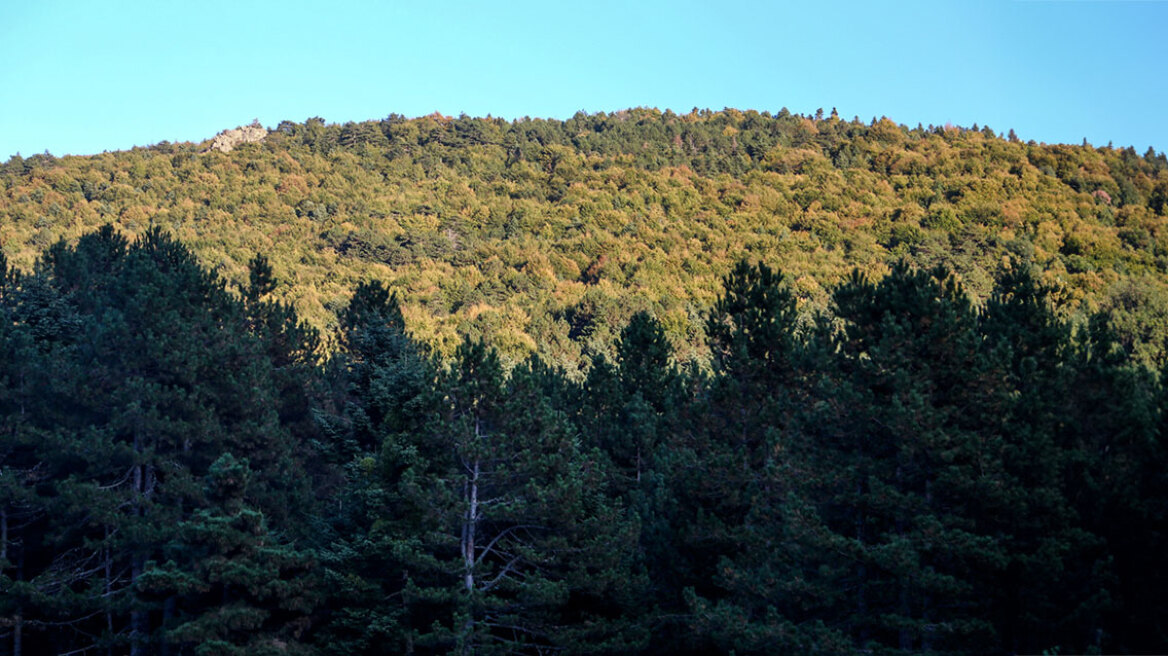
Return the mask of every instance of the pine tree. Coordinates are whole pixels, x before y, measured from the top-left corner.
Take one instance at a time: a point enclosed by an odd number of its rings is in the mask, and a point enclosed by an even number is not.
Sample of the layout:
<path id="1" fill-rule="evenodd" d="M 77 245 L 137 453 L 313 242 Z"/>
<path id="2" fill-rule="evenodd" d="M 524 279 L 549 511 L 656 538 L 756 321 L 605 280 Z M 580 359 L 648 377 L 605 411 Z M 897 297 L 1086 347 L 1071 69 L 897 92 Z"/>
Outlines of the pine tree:
<path id="1" fill-rule="evenodd" d="M 245 451 L 261 473 L 248 489 L 248 498 L 275 526 L 294 526 L 306 513 L 305 481 L 292 439 L 279 423 L 270 364 L 260 340 L 248 332 L 242 306 L 227 294 L 221 281 L 201 268 L 187 249 L 154 230 L 132 244 L 108 227 L 71 245 L 58 244 L 47 253 L 36 274 L 20 284 L 15 321 L 32 338 L 34 383 L 36 407 L 28 406 L 27 435 L 36 437 L 35 451 L 29 456 L 46 477 L 35 489 L 45 518 L 37 526 L 38 562 L 25 562 L 26 598 L 43 610 L 27 626 L 74 626 L 76 634 L 38 630 L 37 644 L 63 651 L 99 647 L 143 654 L 149 651 L 157 618 L 166 608 L 138 597 L 136 584 L 148 560 L 156 558 L 202 494 L 199 479 L 226 449 Z M 70 636 L 90 636 L 88 644 Z"/>
<path id="2" fill-rule="evenodd" d="M 695 632 L 682 648 L 697 652 L 712 650 L 759 654 L 779 650 L 829 652 L 843 644 L 841 636 L 823 627 L 807 606 L 817 604 L 803 588 L 799 556 L 809 508 L 795 483 L 801 472 L 797 414 L 807 396 L 801 368 L 809 352 L 798 327 L 794 298 L 780 275 L 764 265 L 739 264 L 725 280 L 725 290 L 714 306 L 707 325 L 714 370 L 707 397 L 698 414 L 704 421 L 689 447 L 698 457 L 691 470 L 678 478 L 673 487 L 679 506 L 697 510 L 677 526 L 683 537 L 677 556 L 690 561 L 685 601 Z"/>
<path id="3" fill-rule="evenodd" d="M 364 615 L 374 630 L 385 627 L 381 645 L 355 644 L 357 650 L 393 649 L 421 653 L 523 653 L 551 649 L 573 652 L 623 651 L 637 640 L 636 631 L 621 619 L 620 609 L 631 605 L 626 590 L 634 576 L 636 524 L 604 497 L 606 469 L 598 453 L 582 451 L 567 416 L 546 396 L 552 374 L 540 364 L 520 366 L 506 383 L 497 355 L 478 342 L 465 342 L 437 384 L 443 393 L 440 413 L 418 433 L 403 433 L 387 440 L 369 475 L 369 490 L 385 514 L 375 520 L 364 544 L 354 544 L 350 566 L 376 559 L 383 568 L 374 579 L 365 579 L 388 604 L 368 608 Z"/>
<path id="4" fill-rule="evenodd" d="M 430 504 L 423 490 L 432 471 L 432 462 L 448 457 L 443 442 L 429 439 L 429 425 L 442 410 L 436 388 L 437 372 L 423 347 L 408 337 L 397 301 L 379 282 L 360 285 L 341 317 L 340 351 L 329 364 L 336 390 L 329 412 L 317 415 L 324 431 L 322 453 L 345 471 L 345 485 L 333 493 L 330 505 L 332 540 L 321 552 L 329 579 L 331 613 L 315 641 L 331 654 L 376 654 L 388 649 L 406 653 L 414 649 L 405 590 L 414 555 Z"/>
<path id="5" fill-rule="evenodd" d="M 819 386 L 823 397 L 807 427 L 819 452 L 813 461 L 812 494 L 827 532 L 820 546 L 834 545 L 851 565 L 837 571 L 836 585 L 851 591 L 832 614 L 860 645 L 878 645 L 905 653 L 938 649 L 981 651 L 993 644 L 992 628 L 977 612 L 976 582 L 984 570 L 997 568 L 1004 558 L 1000 544 L 973 521 L 983 490 L 994 489 L 1000 474 L 1000 436 L 971 420 L 992 403 L 991 375 L 980 350 L 977 316 L 960 286 L 945 271 L 917 272 L 901 262 L 878 284 L 856 274 L 834 292 L 837 316 L 844 322 L 834 350 L 839 356 Z"/>
<path id="6" fill-rule="evenodd" d="M 135 585 L 145 598 L 165 599 L 167 622 L 161 629 L 160 644 L 167 645 L 169 653 L 198 655 L 307 654 L 311 651 L 299 641 L 320 590 L 312 557 L 296 549 L 271 531 L 262 513 L 249 506 L 246 500 L 247 487 L 253 475 L 246 458 L 241 460 L 225 452 L 209 468 L 204 491 L 207 504 L 177 526 L 176 535 L 164 551 L 166 562 L 148 561 Z"/>

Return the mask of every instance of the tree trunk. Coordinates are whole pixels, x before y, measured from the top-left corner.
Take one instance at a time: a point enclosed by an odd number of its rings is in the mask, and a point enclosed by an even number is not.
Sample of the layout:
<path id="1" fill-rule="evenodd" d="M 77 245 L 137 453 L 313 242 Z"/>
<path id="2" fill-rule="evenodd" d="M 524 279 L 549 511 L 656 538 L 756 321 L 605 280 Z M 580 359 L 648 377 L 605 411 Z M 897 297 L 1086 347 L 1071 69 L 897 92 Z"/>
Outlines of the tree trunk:
<path id="1" fill-rule="evenodd" d="M 7 562 L 8 544 L 8 516 L 6 508 L 0 508 L 0 574 L 2 574 L 5 568 L 3 564 Z M 16 636 L 14 631 L 14 653 L 20 653 L 16 645 Z"/>
<path id="2" fill-rule="evenodd" d="M 131 643 L 130 656 L 143 656 L 147 653 L 146 646 L 146 639 L 149 631 L 147 611 L 134 607 L 130 615 L 130 639 Z M 131 567 L 131 590 L 135 587 L 137 581 L 142 573 L 144 563 L 141 555 L 135 555 Z"/>
<path id="3" fill-rule="evenodd" d="M 467 509 L 463 529 L 462 549 L 464 561 L 464 582 L 465 588 L 468 593 L 474 591 L 475 545 L 478 516 L 478 479 L 480 471 L 480 464 L 477 459 L 473 462 L 471 475 L 464 485 L 467 503 Z"/>
<path id="4" fill-rule="evenodd" d="M 462 651 L 464 655 L 474 653 L 471 643 L 474 627 L 474 620 L 473 597 L 475 589 L 475 547 L 477 523 L 479 519 L 478 512 L 478 483 L 480 471 L 480 461 L 476 458 L 471 466 L 471 474 L 464 484 L 464 492 L 466 496 L 467 508 L 462 531 L 462 549 L 464 564 L 464 585 L 468 600 L 467 614 L 463 628 Z"/>
<path id="5" fill-rule="evenodd" d="M 911 615 L 908 586 L 901 582 L 900 589 L 900 610 L 902 621 L 906 621 Z M 905 652 L 910 652 L 914 641 L 911 630 L 907 628 L 901 628 L 898 632 L 898 637 L 899 649 Z"/>
<path id="6" fill-rule="evenodd" d="M 114 632 L 114 619 L 111 600 L 112 598 L 112 553 L 110 545 L 110 541 L 111 533 L 110 528 L 107 524 L 104 528 L 104 535 L 105 539 L 103 564 L 104 570 L 104 585 L 107 631 L 112 638 Z M 113 656 L 113 647 L 112 644 L 107 648 L 107 656 Z"/>
<path id="7" fill-rule="evenodd" d="M 15 613 L 13 631 L 13 656 L 22 656 L 23 648 L 23 630 L 24 626 L 23 607 Z M 25 576 L 25 556 L 23 548 L 17 551 L 16 576 L 18 580 L 23 581 Z"/>
<path id="8" fill-rule="evenodd" d="M 479 493 L 480 461 L 476 454 L 471 464 L 469 476 L 464 480 L 464 496 L 467 506 L 462 529 L 462 553 L 464 565 L 464 586 L 468 600 L 462 638 L 462 653 L 466 655 L 472 654 L 474 650 L 471 641 L 475 623 L 473 603 L 475 588 L 476 548 L 476 535 L 479 518 Z M 475 422 L 475 446 L 482 436 L 480 419 L 476 415 Z"/>
<path id="9" fill-rule="evenodd" d="M 899 595 L 899 611 L 902 622 L 907 622 L 912 616 L 909 588 L 913 579 L 903 574 L 898 577 Z M 898 646 L 903 651 L 910 652 L 914 641 L 911 630 L 902 626 L 898 632 Z M 894 523 L 897 536 L 903 540 L 907 532 L 907 520 L 902 513 L 902 508 L 896 515 Z M 902 491 L 905 487 L 902 464 L 898 463 L 895 470 L 896 488 Z"/>
<path id="10" fill-rule="evenodd" d="M 162 626 L 164 629 L 169 626 L 175 614 L 177 602 L 177 597 L 171 594 L 164 603 Z M 165 633 L 162 633 L 159 650 L 160 656 L 170 656 L 171 651 Z"/>
<path id="11" fill-rule="evenodd" d="M 147 652 L 147 644 L 149 633 L 149 616 L 146 610 L 133 606 L 130 615 L 130 656 L 144 656 Z M 134 488 L 136 495 L 134 512 L 136 516 L 143 517 L 146 512 L 145 506 L 146 501 L 153 491 L 155 483 L 155 476 L 153 467 L 139 463 L 134 469 Z M 132 556 L 130 589 L 131 595 L 136 588 L 136 584 L 144 569 L 146 557 L 140 552 Z M 139 437 L 135 436 L 135 450 L 140 453 L 143 451 Z"/>
<path id="12" fill-rule="evenodd" d="M 922 637 L 921 651 L 925 653 L 932 653 L 934 646 L 934 637 L 935 627 L 933 623 L 932 600 L 931 595 L 925 594 L 922 600 L 922 615 L 924 622 Z"/>
<path id="13" fill-rule="evenodd" d="M 860 644 L 865 644 L 869 639 L 870 635 L 867 616 L 868 612 L 866 593 L 867 573 L 865 564 L 862 559 L 857 566 L 857 580 L 856 610 L 859 627 L 858 639 Z M 856 540 L 861 549 L 861 559 L 866 558 L 866 552 L 864 524 L 865 519 L 862 511 L 857 509 L 855 521 Z M 859 504 L 863 494 L 862 484 L 856 484 L 856 503 Z"/>

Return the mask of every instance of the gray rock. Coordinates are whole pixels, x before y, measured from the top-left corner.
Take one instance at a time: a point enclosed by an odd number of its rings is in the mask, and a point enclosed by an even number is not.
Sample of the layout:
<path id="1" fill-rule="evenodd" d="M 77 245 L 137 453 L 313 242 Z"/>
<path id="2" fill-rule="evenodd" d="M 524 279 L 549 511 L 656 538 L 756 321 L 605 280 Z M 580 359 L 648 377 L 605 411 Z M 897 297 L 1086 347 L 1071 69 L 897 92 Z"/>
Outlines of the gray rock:
<path id="1" fill-rule="evenodd" d="M 207 151 L 215 150 L 226 153 L 238 146 L 245 143 L 259 142 L 266 138 L 268 132 L 257 120 L 250 125 L 222 131 L 213 138 Z"/>

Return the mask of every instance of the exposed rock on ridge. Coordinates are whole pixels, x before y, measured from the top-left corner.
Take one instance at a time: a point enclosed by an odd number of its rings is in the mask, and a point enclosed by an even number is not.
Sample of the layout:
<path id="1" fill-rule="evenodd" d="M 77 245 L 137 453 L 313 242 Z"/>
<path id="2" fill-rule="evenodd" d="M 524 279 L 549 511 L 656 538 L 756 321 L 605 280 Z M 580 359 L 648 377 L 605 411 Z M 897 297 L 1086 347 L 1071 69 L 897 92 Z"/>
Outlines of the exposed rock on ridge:
<path id="1" fill-rule="evenodd" d="M 216 150 L 226 153 L 232 150 L 241 144 L 261 141 L 267 136 L 268 132 L 256 119 L 250 125 L 222 131 L 214 137 L 207 151 Z"/>

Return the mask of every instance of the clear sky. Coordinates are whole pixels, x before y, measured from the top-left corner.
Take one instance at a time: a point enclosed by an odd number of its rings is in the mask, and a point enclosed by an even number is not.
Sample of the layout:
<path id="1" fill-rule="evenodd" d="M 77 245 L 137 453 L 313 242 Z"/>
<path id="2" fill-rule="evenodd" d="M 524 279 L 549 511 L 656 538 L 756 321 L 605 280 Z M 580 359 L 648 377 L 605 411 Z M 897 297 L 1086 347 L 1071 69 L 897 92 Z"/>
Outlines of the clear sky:
<path id="1" fill-rule="evenodd" d="M 613 111 L 630 107 L 790 110 L 799 114 L 836 107 L 843 118 L 885 116 L 904 124 L 988 125 L 1001 133 L 1013 127 L 1021 138 L 1058 142 L 1168 149 L 1168 0 L 1010 0 L 891 2 L 668 1 L 494 2 L 119 0 L 0 0 L 0 162 L 15 153 L 86 154 L 169 141 L 198 141 L 256 118 L 266 125 L 318 116 L 334 122 L 431 113 L 566 118 L 578 111 Z"/>

